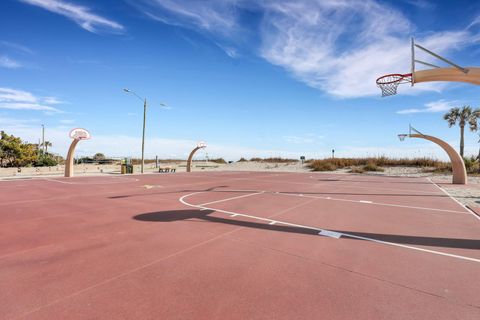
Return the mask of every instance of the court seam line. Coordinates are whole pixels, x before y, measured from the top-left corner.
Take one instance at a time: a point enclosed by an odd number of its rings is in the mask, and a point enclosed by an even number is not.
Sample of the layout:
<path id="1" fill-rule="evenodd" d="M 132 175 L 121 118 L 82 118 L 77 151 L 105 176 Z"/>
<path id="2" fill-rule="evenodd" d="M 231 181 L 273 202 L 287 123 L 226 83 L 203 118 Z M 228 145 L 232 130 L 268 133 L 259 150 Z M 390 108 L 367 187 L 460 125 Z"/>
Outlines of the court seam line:
<path id="1" fill-rule="evenodd" d="M 90 194 L 86 194 L 82 193 L 81 195 L 71 193 L 66 195 L 54 198 L 47 198 L 27 200 L 16 200 L 9 202 L 0 202 L 0 206 L 21 204 L 26 203 L 39 202 L 46 201 L 59 200 L 63 200 L 78 197 L 86 197 L 98 195 L 98 192 Z M 216 181 L 204 181 L 202 182 L 191 183 L 187 184 L 187 183 L 176 185 L 169 185 L 162 189 L 163 190 L 171 188 L 195 186 L 200 185 L 213 183 Z M 111 191 L 102 192 L 99 196 L 105 196 L 111 194 L 119 192 L 115 190 Z M 221 181 L 221 183 L 231 181 L 238 178 L 232 178 Z M 89 186 L 90 184 L 87 183 L 83 184 L 76 184 L 81 185 Z M 175 193 L 182 193 L 182 190 L 180 190 Z M 44 178 L 34 180 L 45 180 Z M 110 178 L 116 178 L 115 176 Z"/>
<path id="2" fill-rule="evenodd" d="M 55 246 L 59 246 L 59 243 L 51 243 L 47 244 L 40 245 L 36 247 L 32 247 L 27 249 L 23 249 L 16 251 L 0 255 L 0 260 L 11 258 L 12 256 L 21 255 L 27 252 L 44 248 L 45 247 Z M 86 240 L 91 240 L 100 239 L 104 237 L 107 232 L 103 232 L 96 236 L 89 236 Z M 63 216 L 67 217 L 71 212 L 60 215 L 52 216 L 52 218 L 63 217 Z M 65 240 L 60 243 L 63 244 L 67 244 L 72 242 L 81 241 L 77 240 L 65 241 Z M 43 218 L 39 218 L 32 220 L 28 220 L 31 221 L 45 219 L 51 217 L 44 217 Z M 95 211 L 98 209 L 87 210 L 86 212 L 90 213 Z M 108 215 L 115 214 L 115 212 L 110 212 L 112 213 L 107 213 Z M 85 212 L 83 211 L 72 212 L 76 214 L 80 212 Z M 20 221 L 15 222 L 24 222 L 24 220 Z M 7 223 L 2 223 L 0 226 L 5 224 Z M 164 198 L 160 200 L 165 200 Z M 147 229 L 153 229 L 153 225 L 152 228 Z"/>
<path id="3" fill-rule="evenodd" d="M 13 319 L 20 319 L 39 311 L 43 309 L 54 305 L 71 298 L 82 294 L 83 293 L 104 285 L 124 277 L 128 275 L 149 267 L 155 264 L 162 262 L 179 255 L 216 240 L 238 229 L 243 227 L 239 227 L 221 234 L 214 237 L 173 253 L 150 262 L 122 273 L 91 286 L 88 287 L 75 292 L 67 296 L 62 297 L 22 314 Z"/>
<path id="4" fill-rule="evenodd" d="M 245 195 L 237 196 L 229 198 L 223 199 L 218 200 L 204 203 L 200 204 L 199 205 L 199 206 L 203 206 L 216 203 L 238 199 L 248 197 L 255 195 L 262 194 L 264 193 L 264 191 L 260 191 L 258 192 L 257 192 Z"/>
<path id="5" fill-rule="evenodd" d="M 42 180 L 47 181 L 73 185 L 105 185 L 116 184 L 125 182 L 126 181 L 116 182 L 96 182 L 86 183 L 76 183 L 72 181 L 64 181 L 58 180 L 54 178 L 45 178 L 41 177 L 43 178 L 38 178 L 38 180 Z M 106 177 L 100 176 L 100 178 L 109 178 L 113 179 L 124 180 L 133 182 L 137 182 L 140 180 L 136 178 L 122 177 Z M 89 176 L 85 177 L 83 178 L 89 178 L 87 177 Z"/>
<path id="6" fill-rule="evenodd" d="M 467 211 L 465 212 L 472 215 L 478 220 L 480 220 L 480 216 L 479 216 L 474 213 L 465 205 L 455 198 L 447 191 L 431 180 L 429 176 L 428 180 L 445 194 Z"/>
<path id="7" fill-rule="evenodd" d="M 95 211 L 99 209 L 97 208 L 90 209 L 84 208 L 78 208 L 80 209 L 71 210 L 67 212 L 63 213 L 58 213 L 58 214 L 40 217 L 34 218 L 23 218 L 16 220 L 8 222 L 4 222 L 0 221 L 0 227 L 19 223 L 25 223 L 26 221 L 30 222 L 35 221 L 40 221 L 46 219 L 55 218 L 70 217 L 74 217 L 74 215 L 82 213 L 90 214 L 90 213 Z M 168 201 L 172 199 L 159 197 L 155 199 L 157 200 L 164 201 Z M 105 205 L 106 208 L 109 205 Z M 110 214 L 112 213 L 108 213 L 106 214 Z M 1 255 L 0 258 L 2 257 Z"/>
<path id="8" fill-rule="evenodd" d="M 149 267 L 157 263 L 159 263 L 197 248 L 201 246 L 217 240 L 221 238 L 237 231 L 245 227 L 238 227 L 236 228 L 194 245 L 153 261 L 146 264 L 130 270 L 91 286 L 80 290 L 69 295 L 55 300 L 51 302 L 29 311 L 15 318 L 16 319 L 23 318 L 31 314 L 76 296 L 80 295 L 85 292 L 94 289 L 103 285 L 124 277 L 130 274 Z M 291 208 L 284 210 L 285 212 L 299 206 L 298 205 Z M 200 192 L 195 192 L 194 194 L 205 192 L 204 190 Z"/>
<path id="9" fill-rule="evenodd" d="M 384 203 L 374 202 L 367 200 L 355 200 L 326 197 L 302 194 L 295 194 L 291 193 L 279 192 L 264 190 L 249 190 L 236 189 L 232 190 L 218 190 L 218 192 L 226 191 L 231 192 L 247 192 L 268 193 L 296 197 L 302 197 L 320 199 L 325 200 L 340 201 L 356 203 L 376 205 L 383 206 L 389 206 L 407 208 L 424 210 L 457 213 L 467 214 L 469 212 L 458 211 L 454 210 L 440 209 L 425 207 L 408 206 L 395 204 Z M 200 206 L 210 204 L 216 202 L 208 202 L 210 203 L 198 204 Z M 195 193 L 208 192 L 206 191 L 199 191 Z M 226 201 L 229 199 L 225 199 L 218 202 Z"/>
<path id="10" fill-rule="evenodd" d="M 233 236 L 232 235 L 230 239 L 250 245 L 254 247 L 258 247 L 266 249 L 288 255 L 301 259 L 305 260 L 311 263 L 320 264 L 327 267 L 356 275 L 365 278 L 369 280 L 373 280 L 386 283 L 390 285 L 422 294 L 430 296 L 436 298 L 445 299 L 451 303 L 462 306 L 466 307 L 470 307 L 479 308 L 475 305 L 473 305 L 466 303 L 461 303 L 461 300 L 452 299 L 448 297 L 443 296 L 420 289 L 405 285 L 385 279 L 384 279 L 353 270 L 337 265 L 328 263 L 317 259 L 311 258 L 290 252 L 284 250 L 271 247 L 263 245 L 260 243 L 249 240 L 244 239 Z"/>
<path id="11" fill-rule="evenodd" d="M 457 213 L 467 214 L 467 212 L 459 211 L 454 210 L 440 209 L 425 207 L 408 206 L 404 205 L 392 204 L 386 203 L 370 202 L 372 203 L 363 202 L 361 202 L 366 200 L 356 200 L 344 199 L 329 197 L 323 197 L 319 196 L 307 195 L 303 194 L 302 197 L 306 197 L 315 198 L 334 201 L 339 201 L 356 203 L 360 203 L 366 205 L 371 205 L 388 206 L 405 208 L 425 210 L 446 212 Z M 296 194 L 292 194 L 288 193 L 279 192 L 275 194 L 278 194 L 287 196 L 300 197 L 300 196 Z"/>
<path id="12" fill-rule="evenodd" d="M 268 222 L 273 222 L 285 225 L 318 231 L 337 232 L 343 236 L 378 243 L 402 248 L 444 256 L 464 260 L 480 263 L 480 259 L 473 258 L 459 255 L 451 254 L 439 251 L 432 250 L 411 246 L 365 237 L 355 235 L 336 231 L 303 225 L 280 221 L 246 214 L 236 212 L 213 208 L 207 207 L 203 207 L 186 202 L 184 199 L 194 194 L 187 194 L 178 199 L 179 201 L 185 205 L 199 209 L 207 208 L 206 209 L 225 213 L 231 215 L 235 214 L 241 216 L 257 220 Z"/>
<path id="13" fill-rule="evenodd" d="M 413 192 L 411 191 L 422 193 L 430 194 L 433 193 L 429 191 L 413 190 L 409 189 L 383 188 L 379 186 L 380 187 L 367 187 L 351 185 L 346 184 L 344 185 L 337 185 L 334 187 L 362 188 L 360 189 L 376 189 L 396 191 L 401 192 L 401 191 L 408 192 Z M 269 180 L 262 180 L 250 178 L 238 178 L 244 180 L 257 181 L 266 182 L 279 183 L 283 183 L 303 185 L 308 185 L 313 186 L 324 185 L 329 182 L 327 181 L 322 181 L 314 183 L 302 182 L 291 182 L 287 181 Z M 352 182 L 357 182 L 355 181 L 331 180 L 333 181 Z M 432 194 L 435 196 L 440 196 L 444 195 L 441 193 L 437 193 L 439 194 Z M 408 197 L 408 194 L 404 195 Z"/>

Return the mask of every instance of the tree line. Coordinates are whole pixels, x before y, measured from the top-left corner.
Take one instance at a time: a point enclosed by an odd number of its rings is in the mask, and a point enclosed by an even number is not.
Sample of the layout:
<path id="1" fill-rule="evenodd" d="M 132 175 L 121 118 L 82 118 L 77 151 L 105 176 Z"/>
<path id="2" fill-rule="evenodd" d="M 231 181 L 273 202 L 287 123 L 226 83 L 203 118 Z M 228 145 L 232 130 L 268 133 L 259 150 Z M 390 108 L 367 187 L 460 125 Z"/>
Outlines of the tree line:
<path id="1" fill-rule="evenodd" d="M 4 131 L 0 131 L 0 167 L 17 167 L 40 166 L 54 166 L 64 159 L 48 152 L 48 147 L 52 146 L 51 142 L 46 141 L 42 144 L 29 143 L 21 140 L 21 138 L 10 135 Z"/>

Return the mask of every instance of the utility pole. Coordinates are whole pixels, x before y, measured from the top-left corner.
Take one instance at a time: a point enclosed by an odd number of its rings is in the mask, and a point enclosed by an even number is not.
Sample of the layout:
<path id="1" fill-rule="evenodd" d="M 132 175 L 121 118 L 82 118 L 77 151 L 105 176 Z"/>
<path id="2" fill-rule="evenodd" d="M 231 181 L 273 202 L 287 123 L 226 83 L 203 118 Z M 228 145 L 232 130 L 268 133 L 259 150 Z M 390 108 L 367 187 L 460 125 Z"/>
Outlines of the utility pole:
<path id="1" fill-rule="evenodd" d="M 44 155 L 45 153 L 45 128 L 43 123 L 42 125 L 42 148 Z"/>
<path id="2" fill-rule="evenodd" d="M 143 175 L 144 171 L 144 148 L 145 136 L 146 118 L 147 103 L 147 99 L 144 99 L 144 109 L 143 120 L 143 124 L 142 143 L 142 151 L 141 168 L 141 172 Z"/>
<path id="3" fill-rule="evenodd" d="M 141 97 L 133 91 L 129 89 L 125 88 L 124 87 L 123 91 L 134 95 L 144 103 L 143 123 L 142 140 L 142 150 L 141 169 L 141 173 L 144 173 L 144 153 L 145 135 L 146 119 L 147 103 L 147 99 Z M 166 105 L 162 103 L 161 102 L 160 106 L 166 107 Z"/>

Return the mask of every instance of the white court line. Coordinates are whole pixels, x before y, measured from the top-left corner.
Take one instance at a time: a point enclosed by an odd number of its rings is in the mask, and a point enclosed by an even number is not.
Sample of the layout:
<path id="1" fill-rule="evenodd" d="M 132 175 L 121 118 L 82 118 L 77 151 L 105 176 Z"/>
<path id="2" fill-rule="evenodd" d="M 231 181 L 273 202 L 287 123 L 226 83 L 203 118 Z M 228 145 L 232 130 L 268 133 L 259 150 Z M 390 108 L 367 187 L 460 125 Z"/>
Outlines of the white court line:
<path id="1" fill-rule="evenodd" d="M 432 194 L 432 191 L 428 191 L 409 189 L 405 189 L 391 188 L 379 186 L 378 187 L 372 186 L 366 187 L 368 186 L 362 186 L 347 184 L 335 184 L 334 186 L 336 187 L 349 188 L 373 190 L 377 190 L 397 192 L 408 192 L 411 194 L 402 194 L 402 196 L 408 196 L 412 194 L 410 193 L 416 193 L 414 194 L 421 193 L 436 196 L 442 196 L 442 194 Z M 384 196 L 389 194 L 380 194 Z M 350 182 L 346 180 L 342 182 Z"/>
<path id="2" fill-rule="evenodd" d="M 463 208 L 467 211 L 466 212 L 474 216 L 476 219 L 480 220 L 480 217 L 474 213 L 463 204 L 451 195 L 449 193 L 434 182 L 429 177 L 428 180 L 445 194 L 458 204 Z"/>
<path id="3" fill-rule="evenodd" d="M 124 181 L 104 182 L 105 181 L 97 182 L 77 183 L 78 182 L 68 181 L 57 180 L 54 178 L 38 178 L 38 180 L 42 180 L 47 181 L 60 183 L 64 184 L 81 185 L 89 185 L 110 184 L 116 184 L 126 182 Z M 136 182 L 140 180 L 135 178 L 114 177 L 99 177 L 101 178 L 105 178 L 115 180 L 121 180 L 134 181 Z M 90 178 L 88 177 L 79 177 L 82 178 Z M 99 176 L 95 176 L 96 179 Z"/>
<path id="4" fill-rule="evenodd" d="M 257 192 L 245 195 L 237 196 L 229 198 L 223 199 L 218 200 L 205 203 L 201 204 L 199 204 L 199 206 L 203 206 L 211 204 L 218 203 L 226 201 L 248 197 L 255 195 L 261 194 L 265 192 L 263 191 L 259 191 L 261 192 Z"/>
<path id="5" fill-rule="evenodd" d="M 336 181 L 347 182 L 347 184 L 337 185 L 339 184 L 333 186 L 338 187 L 363 189 L 373 190 L 371 189 L 384 190 L 389 190 L 395 192 L 409 192 L 431 194 L 433 193 L 431 191 L 427 191 L 407 189 L 401 189 L 384 187 L 380 186 L 376 187 L 375 186 L 371 187 L 352 185 L 348 182 L 362 183 L 364 181 L 342 180 L 337 180 L 339 179 L 327 181 L 328 179 L 312 183 L 313 182 L 293 182 L 282 180 L 271 180 L 248 178 L 238 178 L 238 180 L 244 180 L 264 182 L 278 183 L 291 184 L 301 185 L 318 186 L 325 186 L 327 182 L 333 181 L 338 182 Z M 432 194 L 435 196 L 440 196 L 443 194 Z M 405 194 L 406 197 L 410 194 Z"/>
<path id="6" fill-rule="evenodd" d="M 457 213 L 467 214 L 467 212 L 461 211 L 442 209 L 440 209 L 425 207 L 410 206 L 393 204 L 384 203 L 370 202 L 366 202 L 363 200 L 353 200 L 337 198 L 308 195 L 304 195 L 301 197 L 311 198 L 326 199 L 324 200 L 339 201 L 357 203 L 367 204 L 371 205 L 386 206 L 416 209 L 434 211 L 448 212 Z M 286 193 L 279 192 L 281 193 L 277 193 L 281 195 L 298 197 L 300 196 L 296 194 Z"/>
<path id="7" fill-rule="evenodd" d="M 184 199 L 195 194 L 201 193 L 203 192 L 197 192 L 182 196 L 179 200 L 182 204 L 199 209 L 206 209 L 228 214 L 229 215 L 235 215 L 253 219 L 267 222 L 272 223 L 272 222 L 285 225 L 312 230 L 314 230 L 318 232 L 329 233 L 335 232 L 342 236 L 383 244 L 427 253 L 469 261 L 473 262 L 480 263 L 480 259 L 473 258 L 464 256 L 446 253 L 438 251 L 415 247 L 413 246 L 405 245 L 392 242 L 384 241 L 366 237 L 359 236 L 347 233 L 343 233 L 326 229 L 303 225 L 286 222 L 245 214 L 219 209 L 209 207 L 205 207 L 188 203 Z"/>
<path id="8" fill-rule="evenodd" d="M 349 202 L 366 204 L 384 206 L 388 206 L 406 208 L 415 209 L 444 212 L 461 213 L 466 214 L 471 212 L 469 211 L 462 211 L 443 209 L 424 207 L 410 206 L 394 204 L 384 203 L 379 203 L 371 201 L 365 200 L 354 200 L 328 197 L 316 196 L 310 195 L 289 193 L 277 192 L 272 192 L 272 194 L 284 195 L 286 196 L 303 197 L 328 200 Z M 202 206 L 207 205 L 219 202 L 227 201 L 239 198 L 247 197 L 252 195 L 270 192 L 263 190 L 251 190 L 235 189 L 233 190 L 218 190 L 220 192 L 256 192 L 254 193 L 220 200 L 201 204 L 198 205 Z M 464 209 L 464 206 L 460 204 Z M 454 199 L 457 203 L 459 202 Z M 218 192 L 216 190 L 213 192 Z"/>

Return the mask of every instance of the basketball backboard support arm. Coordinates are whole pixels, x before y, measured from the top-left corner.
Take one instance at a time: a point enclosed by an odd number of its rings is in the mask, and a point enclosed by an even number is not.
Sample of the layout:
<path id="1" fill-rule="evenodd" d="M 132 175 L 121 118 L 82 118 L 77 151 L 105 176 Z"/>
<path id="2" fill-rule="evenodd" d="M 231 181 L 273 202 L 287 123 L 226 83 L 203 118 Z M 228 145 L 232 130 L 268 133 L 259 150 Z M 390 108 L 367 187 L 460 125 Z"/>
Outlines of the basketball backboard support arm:
<path id="1" fill-rule="evenodd" d="M 424 47 L 415 43 L 415 40 L 412 36 L 411 41 L 411 73 L 405 74 L 394 73 L 385 75 L 378 78 L 376 81 L 377 86 L 382 90 L 382 97 L 388 96 L 396 94 L 398 85 L 403 83 L 410 82 L 412 86 L 417 83 L 423 82 L 440 81 L 445 81 L 462 82 L 480 85 L 480 68 L 476 67 L 462 67 Z M 428 62 L 417 60 L 415 56 L 415 47 L 438 59 L 450 65 L 452 67 L 440 67 Z M 416 63 L 418 63 L 432 68 L 434 69 L 430 69 L 415 71 Z"/>
<path id="2" fill-rule="evenodd" d="M 437 68 L 442 68 L 438 66 L 433 64 L 418 60 L 414 60 L 415 63 L 419 63 L 430 67 Z"/>
<path id="3" fill-rule="evenodd" d="M 411 39 L 411 73 L 412 77 L 411 86 L 413 86 L 415 81 L 414 82 L 415 66 L 415 44 L 413 36 Z"/>
<path id="4" fill-rule="evenodd" d="M 416 134 L 425 135 L 419 131 L 409 124 L 409 136 L 413 135 L 412 134 L 412 131 L 416 133 Z"/>
<path id="5" fill-rule="evenodd" d="M 438 59 L 443 61 L 458 69 L 464 73 L 466 73 L 465 74 L 469 72 L 469 70 L 458 65 L 452 62 L 445 58 L 444 58 L 437 54 L 427 49 L 420 45 L 416 44 L 414 44 L 414 46 L 433 56 Z M 414 61 L 415 63 L 415 60 Z"/>
<path id="6" fill-rule="evenodd" d="M 431 136 L 422 134 L 421 132 L 417 130 L 409 124 L 409 134 L 398 134 L 399 141 L 404 141 L 406 137 L 413 138 L 421 138 L 432 142 L 436 144 L 442 148 L 448 155 L 450 159 L 452 166 L 452 184 L 467 184 L 468 179 L 464 162 L 462 158 L 456 151 L 453 147 L 446 142 L 438 138 Z"/>

